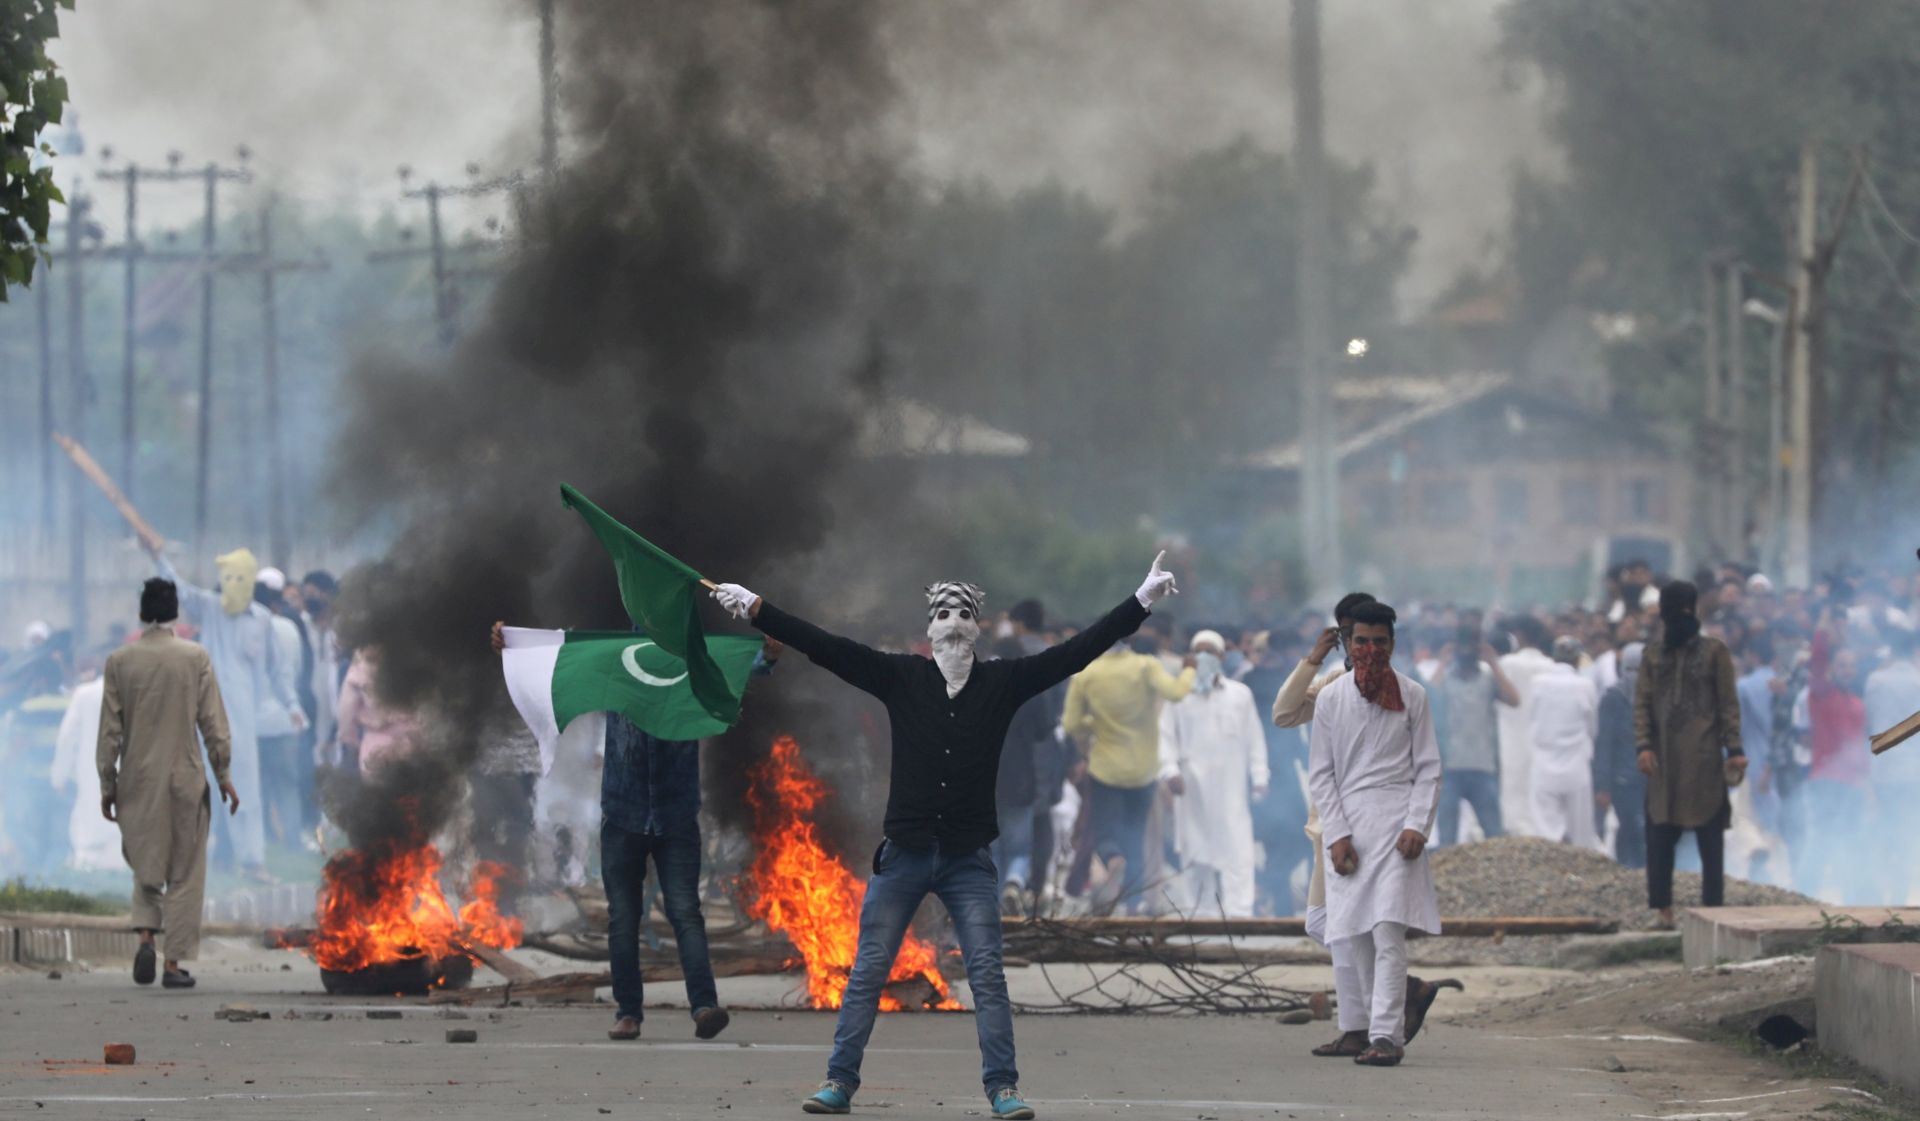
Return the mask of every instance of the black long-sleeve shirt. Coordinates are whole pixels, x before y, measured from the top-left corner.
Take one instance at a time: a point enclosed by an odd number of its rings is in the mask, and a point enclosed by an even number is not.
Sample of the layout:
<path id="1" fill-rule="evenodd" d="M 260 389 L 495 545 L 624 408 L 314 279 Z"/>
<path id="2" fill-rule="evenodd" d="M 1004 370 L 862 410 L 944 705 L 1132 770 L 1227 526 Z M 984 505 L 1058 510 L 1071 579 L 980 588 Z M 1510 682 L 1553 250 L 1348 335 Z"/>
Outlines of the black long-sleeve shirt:
<path id="1" fill-rule="evenodd" d="M 998 836 L 994 793 L 999 759 L 1013 716 L 1024 702 L 1079 671 L 1110 647 L 1134 633 L 1149 614 L 1131 595 L 1099 621 L 1066 642 L 1023 658 L 975 662 L 964 689 L 951 698 L 936 662 L 923 656 L 885 653 L 825 631 L 763 601 L 753 622 L 763 633 L 790 646 L 847 683 L 877 698 L 887 709 L 891 731 L 892 778 L 884 824 L 885 837 L 901 846 L 966 851 L 982 848 Z"/>

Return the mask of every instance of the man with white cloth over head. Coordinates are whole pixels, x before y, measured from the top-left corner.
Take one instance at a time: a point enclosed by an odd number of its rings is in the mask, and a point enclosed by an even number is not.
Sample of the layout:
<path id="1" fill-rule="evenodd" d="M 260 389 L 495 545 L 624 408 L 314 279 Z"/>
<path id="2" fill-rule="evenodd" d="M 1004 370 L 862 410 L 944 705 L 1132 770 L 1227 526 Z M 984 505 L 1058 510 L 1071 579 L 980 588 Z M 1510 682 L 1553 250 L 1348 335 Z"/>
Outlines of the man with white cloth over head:
<path id="1" fill-rule="evenodd" d="M 1553 646 L 1554 666 L 1533 678 L 1530 723 L 1534 753 L 1529 780 L 1533 820 L 1539 836 L 1596 850 L 1600 847 L 1593 811 L 1592 763 L 1598 729 L 1599 698 L 1594 685 L 1576 668 L 1583 649 L 1578 639 L 1569 635 L 1557 637 Z"/>
<path id="2" fill-rule="evenodd" d="M 1195 657 L 1195 689 L 1181 700 L 1163 706 L 1159 719 L 1160 776 L 1174 796 L 1175 840 L 1196 913 L 1217 907 L 1226 918 L 1252 917 L 1255 893 L 1255 855 L 1251 802 L 1266 798 L 1269 780 L 1264 730 L 1249 687 L 1224 675 L 1225 639 L 1216 631 L 1204 630 L 1194 635 L 1190 647 Z"/>
<path id="3" fill-rule="evenodd" d="M 1440 933 L 1438 906 L 1425 848 L 1437 810 L 1442 765 L 1426 693 L 1416 681 L 1392 669 L 1396 612 L 1383 603 L 1356 606 L 1350 648 L 1355 670 L 1325 687 L 1317 698 L 1309 778 L 1313 799 L 1321 814 L 1327 861 L 1336 874 L 1327 883 L 1327 941 L 1345 940 L 1369 1007 L 1369 1045 L 1354 1061 L 1367 1066 L 1397 1066 L 1404 1054 L 1407 929 Z"/>

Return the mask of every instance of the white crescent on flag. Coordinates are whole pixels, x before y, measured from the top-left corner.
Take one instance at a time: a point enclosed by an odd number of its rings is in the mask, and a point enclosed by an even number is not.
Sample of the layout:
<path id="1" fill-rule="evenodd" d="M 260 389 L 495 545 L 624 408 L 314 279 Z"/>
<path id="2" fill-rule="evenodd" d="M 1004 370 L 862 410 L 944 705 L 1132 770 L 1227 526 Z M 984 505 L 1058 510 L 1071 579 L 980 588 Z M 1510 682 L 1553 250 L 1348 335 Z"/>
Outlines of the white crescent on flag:
<path id="1" fill-rule="evenodd" d="M 637 653 L 643 649 L 657 646 L 650 639 L 627 647 L 622 653 L 622 663 L 627 672 L 641 683 L 657 687 L 670 687 L 683 681 L 688 677 L 688 672 L 684 671 L 674 678 L 662 678 L 648 673 L 638 664 Z"/>

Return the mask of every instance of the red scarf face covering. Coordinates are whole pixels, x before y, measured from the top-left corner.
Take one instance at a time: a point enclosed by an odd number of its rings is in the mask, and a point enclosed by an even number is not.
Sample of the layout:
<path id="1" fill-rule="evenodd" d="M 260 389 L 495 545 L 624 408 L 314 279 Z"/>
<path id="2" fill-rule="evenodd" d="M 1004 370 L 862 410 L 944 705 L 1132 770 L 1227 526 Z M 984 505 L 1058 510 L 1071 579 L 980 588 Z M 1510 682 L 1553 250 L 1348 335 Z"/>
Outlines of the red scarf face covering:
<path id="1" fill-rule="evenodd" d="M 1365 700 L 1387 711 L 1400 712 L 1405 710 L 1396 674 L 1391 667 L 1388 649 L 1376 646 L 1360 646 L 1352 648 L 1356 687 Z"/>

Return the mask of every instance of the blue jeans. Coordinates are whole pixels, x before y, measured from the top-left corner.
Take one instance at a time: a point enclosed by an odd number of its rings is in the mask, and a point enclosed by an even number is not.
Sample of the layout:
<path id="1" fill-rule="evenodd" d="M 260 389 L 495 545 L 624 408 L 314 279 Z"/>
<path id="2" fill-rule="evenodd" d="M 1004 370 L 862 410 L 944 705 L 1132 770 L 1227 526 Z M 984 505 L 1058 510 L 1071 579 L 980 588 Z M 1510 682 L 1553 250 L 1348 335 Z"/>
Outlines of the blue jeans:
<path id="1" fill-rule="evenodd" d="M 673 928 L 691 1011 L 719 1006 L 698 890 L 703 843 L 695 821 L 660 834 L 633 832 L 606 821 L 602 826 L 602 876 L 609 906 L 608 933 L 613 992 L 619 1018 L 644 1019 L 643 987 L 639 957 L 639 928 L 644 915 L 644 895 L 647 858 L 651 856 L 658 877 L 669 922 Z"/>
<path id="2" fill-rule="evenodd" d="M 1503 829 L 1499 798 L 1499 776 L 1493 772 L 1469 770 L 1447 770 L 1443 771 L 1435 847 L 1457 843 L 1459 827 L 1459 805 L 1463 800 L 1471 805 L 1486 837 L 1490 839 L 1501 836 Z"/>
<path id="3" fill-rule="evenodd" d="M 838 1018 L 827 1078 L 857 1090 L 864 1052 L 873 1029 L 882 992 L 913 915 L 927 894 L 936 894 L 952 916 L 967 971 L 982 1058 L 982 1080 L 990 1101 L 995 1090 L 1018 1085 L 1011 1007 L 1004 973 L 997 871 L 986 849 L 954 854 L 934 848 L 908 849 L 887 841 L 881 846 L 862 906 L 858 947 Z"/>

